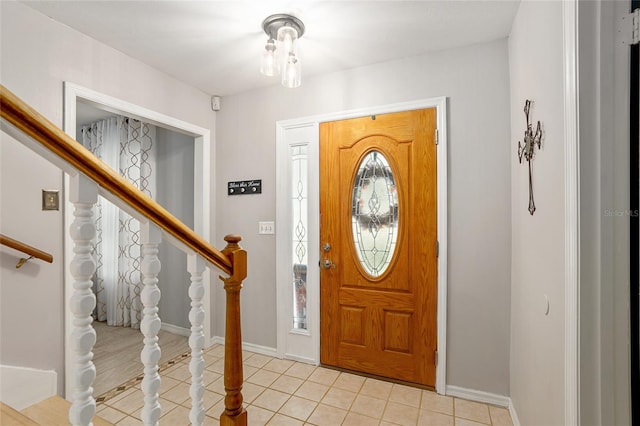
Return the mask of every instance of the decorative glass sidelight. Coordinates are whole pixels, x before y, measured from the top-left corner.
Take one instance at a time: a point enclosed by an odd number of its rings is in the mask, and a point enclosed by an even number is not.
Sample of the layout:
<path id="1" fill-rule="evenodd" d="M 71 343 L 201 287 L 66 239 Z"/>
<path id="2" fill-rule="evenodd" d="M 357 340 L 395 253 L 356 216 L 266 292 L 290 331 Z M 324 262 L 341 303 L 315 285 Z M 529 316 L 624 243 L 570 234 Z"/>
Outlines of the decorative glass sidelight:
<path id="1" fill-rule="evenodd" d="M 353 186 L 352 209 L 352 229 L 356 253 L 365 272 L 374 278 L 382 275 L 389 265 L 396 247 L 398 231 L 398 198 L 394 176 L 390 166 L 383 154 L 377 151 L 371 151 L 362 160 L 358 168 Z"/>
<path id="2" fill-rule="evenodd" d="M 308 217 L 307 213 L 308 199 L 307 163 L 308 159 L 307 152 L 307 145 L 295 145 L 291 148 L 292 174 L 292 193 L 292 245 L 293 251 L 292 255 L 293 301 L 293 329 L 307 330 L 307 296 L 308 238 Z"/>

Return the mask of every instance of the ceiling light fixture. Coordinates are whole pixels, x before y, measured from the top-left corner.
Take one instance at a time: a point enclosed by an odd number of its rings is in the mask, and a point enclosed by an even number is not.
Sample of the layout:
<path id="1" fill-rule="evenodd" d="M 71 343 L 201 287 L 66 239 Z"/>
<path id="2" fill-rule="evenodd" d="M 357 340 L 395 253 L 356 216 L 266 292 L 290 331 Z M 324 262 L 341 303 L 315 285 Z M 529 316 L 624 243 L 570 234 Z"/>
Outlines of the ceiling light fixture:
<path id="1" fill-rule="evenodd" d="M 268 76 L 281 75 L 281 81 L 283 86 L 291 88 L 295 88 L 301 86 L 301 65 L 298 53 L 298 40 L 304 33 L 305 27 L 302 21 L 294 16 L 287 14 L 275 14 L 266 18 L 262 24 L 263 29 L 269 38 L 268 38 L 263 55 L 261 67 L 261 73 Z"/>

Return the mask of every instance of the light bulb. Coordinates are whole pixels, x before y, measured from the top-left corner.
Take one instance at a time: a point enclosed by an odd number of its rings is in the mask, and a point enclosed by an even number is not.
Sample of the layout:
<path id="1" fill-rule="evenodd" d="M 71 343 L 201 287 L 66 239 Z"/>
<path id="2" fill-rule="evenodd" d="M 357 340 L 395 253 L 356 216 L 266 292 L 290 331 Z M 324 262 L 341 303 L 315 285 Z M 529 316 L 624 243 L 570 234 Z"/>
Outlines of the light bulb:
<path id="1" fill-rule="evenodd" d="M 261 74 L 268 76 L 272 76 L 275 74 L 276 64 L 276 49 L 275 42 L 271 37 L 267 42 L 265 46 L 265 52 L 264 50 L 261 66 Z"/>
<path id="2" fill-rule="evenodd" d="M 289 88 L 295 88 L 301 86 L 301 65 L 299 59 L 292 53 L 290 53 L 285 67 L 284 67 L 282 75 L 282 85 Z"/>
<path id="3" fill-rule="evenodd" d="M 292 26 L 281 26 L 277 32 L 277 38 L 278 44 L 277 48 L 278 56 L 278 60 L 280 64 L 280 69 L 283 70 L 286 68 L 290 53 L 296 55 L 298 33 Z"/>

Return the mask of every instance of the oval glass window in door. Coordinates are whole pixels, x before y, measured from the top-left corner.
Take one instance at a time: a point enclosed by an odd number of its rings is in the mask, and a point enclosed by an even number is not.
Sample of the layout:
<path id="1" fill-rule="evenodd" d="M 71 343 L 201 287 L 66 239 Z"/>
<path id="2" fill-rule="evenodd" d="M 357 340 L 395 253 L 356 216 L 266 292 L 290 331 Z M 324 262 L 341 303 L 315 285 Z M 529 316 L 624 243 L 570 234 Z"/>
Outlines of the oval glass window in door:
<path id="1" fill-rule="evenodd" d="M 388 162 L 384 155 L 378 151 L 371 151 L 360 161 L 353 186 L 352 209 L 352 226 L 355 249 L 362 267 L 366 273 L 375 278 L 383 274 L 391 262 L 397 241 L 398 231 L 399 210 L 397 193 L 394 175 Z"/>

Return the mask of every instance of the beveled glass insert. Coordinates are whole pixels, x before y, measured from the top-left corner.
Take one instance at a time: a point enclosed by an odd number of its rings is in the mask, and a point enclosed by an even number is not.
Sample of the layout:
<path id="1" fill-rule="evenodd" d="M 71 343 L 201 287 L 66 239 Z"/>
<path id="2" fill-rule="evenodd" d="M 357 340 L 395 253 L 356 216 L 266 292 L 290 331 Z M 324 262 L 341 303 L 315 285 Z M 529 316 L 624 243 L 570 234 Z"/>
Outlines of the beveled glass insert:
<path id="1" fill-rule="evenodd" d="M 291 225 L 292 245 L 292 284 L 293 296 L 292 300 L 293 308 L 293 329 L 307 330 L 307 277 L 308 255 L 308 219 L 307 208 L 308 198 L 307 193 L 308 179 L 307 168 L 308 154 L 306 145 L 291 146 L 291 183 L 292 221 Z"/>
<path id="2" fill-rule="evenodd" d="M 352 226 L 355 248 L 357 254 L 363 268 L 370 276 L 375 277 L 382 275 L 389 265 L 396 247 L 398 232 L 398 199 L 394 175 L 386 158 L 381 152 L 372 151 L 363 158 L 358 167 L 353 187 L 352 208 Z"/>

